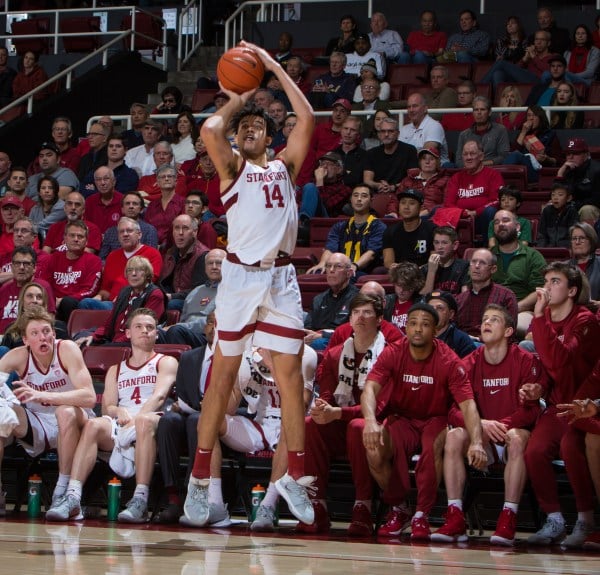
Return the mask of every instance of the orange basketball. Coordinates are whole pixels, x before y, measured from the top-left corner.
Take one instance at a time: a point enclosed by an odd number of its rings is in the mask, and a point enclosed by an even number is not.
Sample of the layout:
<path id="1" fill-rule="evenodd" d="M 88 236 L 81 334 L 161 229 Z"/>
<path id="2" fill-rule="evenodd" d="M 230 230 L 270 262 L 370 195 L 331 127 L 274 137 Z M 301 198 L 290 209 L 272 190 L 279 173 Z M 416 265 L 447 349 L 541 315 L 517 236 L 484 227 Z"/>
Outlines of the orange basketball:
<path id="1" fill-rule="evenodd" d="M 241 94 L 259 87 L 264 75 L 264 66 L 261 60 L 257 57 L 253 51 L 242 47 L 234 47 L 223 54 L 223 56 L 219 59 L 217 67 L 217 75 L 220 82 L 225 89 Z"/>

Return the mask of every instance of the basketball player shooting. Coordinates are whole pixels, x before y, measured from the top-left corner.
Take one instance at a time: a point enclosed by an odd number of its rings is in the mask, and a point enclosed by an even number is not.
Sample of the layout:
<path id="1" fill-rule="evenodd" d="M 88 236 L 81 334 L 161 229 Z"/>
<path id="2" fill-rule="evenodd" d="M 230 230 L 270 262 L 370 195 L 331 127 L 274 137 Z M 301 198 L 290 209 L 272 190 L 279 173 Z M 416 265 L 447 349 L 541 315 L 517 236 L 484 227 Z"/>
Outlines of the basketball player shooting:
<path id="1" fill-rule="evenodd" d="M 251 50 L 278 79 L 297 115 L 297 124 L 288 139 L 286 148 L 271 162 L 267 161 L 267 148 L 274 134 L 274 123 L 263 110 L 248 104 L 255 90 L 239 94 L 223 89 L 230 98 L 228 103 L 206 120 L 201 131 L 201 136 L 220 176 L 221 198 L 226 211 L 228 224 L 228 255 L 222 266 L 222 279 L 216 299 L 217 342 L 209 387 L 205 396 L 198 426 L 198 445 L 184 509 L 188 525 L 202 526 L 210 523 L 210 504 L 208 498 L 211 453 L 238 373 L 243 351 L 250 345 L 270 349 L 281 400 L 282 424 L 288 447 L 288 471 L 275 485 L 294 515 L 305 523 L 313 523 L 314 513 L 307 491 L 314 478 L 304 476 L 304 410 L 301 362 L 304 336 L 300 295 L 295 273 L 289 257 L 295 246 L 298 222 L 295 194 L 295 180 L 305 158 L 314 126 L 313 110 L 299 89 L 276 61 L 264 49 L 242 41 L 242 46 Z M 239 151 L 233 150 L 226 136 L 231 124 L 234 130 Z"/>

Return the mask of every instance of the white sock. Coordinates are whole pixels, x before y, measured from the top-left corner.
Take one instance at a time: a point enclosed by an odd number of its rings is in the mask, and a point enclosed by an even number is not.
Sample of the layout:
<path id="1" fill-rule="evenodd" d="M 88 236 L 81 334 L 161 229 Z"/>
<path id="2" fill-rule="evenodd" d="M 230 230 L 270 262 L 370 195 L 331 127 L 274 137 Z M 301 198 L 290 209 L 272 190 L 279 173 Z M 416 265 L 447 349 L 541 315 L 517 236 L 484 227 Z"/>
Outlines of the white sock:
<path id="1" fill-rule="evenodd" d="M 551 519 L 555 521 L 564 525 L 565 521 L 563 516 L 561 512 L 553 512 L 548 514 L 548 519 Z"/>
<path id="2" fill-rule="evenodd" d="M 372 501 L 370 500 L 355 500 L 354 504 L 354 508 L 355 507 L 360 504 L 363 505 L 370 511 L 372 510 Z"/>
<path id="3" fill-rule="evenodd" d="M 137 484 L 133 495 L 135 497 L 141 498 L 142 499 L 146 502 L 148 502 L 149 494 L 149 486 L 144 484 Z"/>
<path id="4" fill-rule="evenodd" d="M 517 514 L 519 505 L 520 504 L 516 503 L 505 501 L 503 507 L 505 509 L 510 509 L 513 513 Z"/>
<path id="5" fill-rule="evenodd" d="M 595 525 L 594 524 L 594 515 L 593 510 L 590 510 L 586 511 L 582 511 L 578 512 L 578 517 L 576 518 L 580 521 L 583 521 L 586 525 L 591 526 Z"/>
<path id="6" fill-rule="evenodd" d="M 82 492 L 82 482 L 74 479 L 70 479 L 68 483 L 68 487 L 67 488 L 66 493 L 75 497 L 79 501 L 81 500 Z"/>
<path id="7" fill-rule="evenodd" d="M 448 507 L 453 506 L 457 507 L 458 509 L 462 511 L 463 509 L 463 503 L 461 499 L 448 499 Z"/>
<path id="8" fill-rule="evenodd" d="M 222 489 L 221 487 L 222 481 L 220 477 L 218 478 L 211 477 L 208 488 L 208 500 L 209 504 L 223 505 Z"/>
<path id="9" fill-rule="evenodd" d="M 59 473 L 58 477 L 57 482 L 54 489 L 53 495 L 60 495 L 64 494 L 67 490 L 69 483 L 70 479 L 70 475 L 62 474 Z"/>
<path id="10" fill-rule="evenodd" d="M 274 510 L 277 506 L 279 497 L 279 493 L 276 488 L 274 483 L 270 482 L 267 489 L 265 496 L 262 501 L 260 505 L 268 506 L 272 507 Z"/>
<path id="11" fill-rule="evenodd" d="M 416 511 L 414 515 L 414 518 L 417 519 L 425 516 L 424 512 L 420 511 Z"/>

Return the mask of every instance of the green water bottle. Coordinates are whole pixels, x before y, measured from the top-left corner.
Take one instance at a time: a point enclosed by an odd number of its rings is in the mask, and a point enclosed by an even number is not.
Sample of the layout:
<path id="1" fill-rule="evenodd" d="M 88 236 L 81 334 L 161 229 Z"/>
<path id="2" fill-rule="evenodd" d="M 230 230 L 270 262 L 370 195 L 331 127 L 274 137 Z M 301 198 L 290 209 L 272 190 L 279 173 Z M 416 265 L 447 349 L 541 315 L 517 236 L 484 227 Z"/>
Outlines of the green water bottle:
<path id="1" fill-rule="evenodd" d="M 121 483 L 117 477 L 113 477 L 113 479 L 109 481 L 108 486 L 108 498 L 107 519 L 110 521 L 116 521 L 120 510 L 120 505 Z"/>
<path id="2" fill-rule="evenodd" d="M 35 474 L 30 476 L 28 482 L 28 500 L 27 513 L 29 518 L 36 518 L 40 516 L 41 510 L 41 488 L 42 480 L 40 476 Z"/>
<path id="3" fill-rule="evenodd" d="M 266 493 L 264 487 L 258 484 L 252 488 L 251 493 L 251 521 L 254 521 L 256 518 L 256 514 L 261 502 L 264 498 Z"/>

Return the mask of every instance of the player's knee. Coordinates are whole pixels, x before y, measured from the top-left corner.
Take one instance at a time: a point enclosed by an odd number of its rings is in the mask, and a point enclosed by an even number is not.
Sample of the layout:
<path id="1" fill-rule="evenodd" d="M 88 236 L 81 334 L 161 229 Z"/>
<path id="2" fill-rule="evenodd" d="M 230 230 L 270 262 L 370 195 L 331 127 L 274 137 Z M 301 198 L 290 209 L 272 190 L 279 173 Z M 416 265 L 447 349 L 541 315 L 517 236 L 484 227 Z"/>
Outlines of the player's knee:
<path id="1" fill-rule="evenodd" d="M 507 434 L 507 449 L 509 457 L 522 456 L 528 443 L 529 434 L 526 430 L 518 429 L 510 429 Z"/>
<path id="2" fill-rule="evenodd" d="M 465 442 L 465 430 L 462 428 L 455 428 L 448 431 L 445 439 L 444 448 L 444 456 L 459 457 L 463 457 Z"/>

